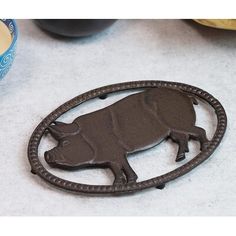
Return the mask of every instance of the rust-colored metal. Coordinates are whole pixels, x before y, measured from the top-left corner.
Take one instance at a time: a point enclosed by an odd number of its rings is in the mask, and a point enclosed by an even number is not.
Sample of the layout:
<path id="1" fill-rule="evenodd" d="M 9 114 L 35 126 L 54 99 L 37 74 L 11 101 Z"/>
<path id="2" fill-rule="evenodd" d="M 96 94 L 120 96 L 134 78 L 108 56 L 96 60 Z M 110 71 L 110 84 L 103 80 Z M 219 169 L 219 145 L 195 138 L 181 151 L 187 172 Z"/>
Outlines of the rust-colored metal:
<path id="1" fill-rule="evenodd" d="M 174 82 L 156 81 L 136 81 L 106 86 L 93 90 L 78 96 L 59 107 L 45 118 L 38 126 L 34 132 L 30 140 L 28 150 L 28 155 L 33 173 L 38 175 L 50 183 L 60 188 L 70 191 L 82 193 L 99 194 L 109 194 L 134 192 L 151 187 L 162 189 L 166 183 L 176 178 L 185 174 L 201 163 L 211 155 L 219 144 L 225 132 L 227 120 L 225 112 L 221 104 L 212 96 L 206 92 L 198 88 L 188 85 Z M 180 146 L 176 157 L 176 161 L 182 161 L 185 157 L 185 153 L 188 152 L 188 143 L 189 139 L 194 139 L 199 141 L 201 145 L 201 152 L 190 161 L 178 168 L 166 174 L 147 180 L 141 182 L 137 182 L 138 177 L 127 161 L 127 154 L 147 149 L 156 145 L 166 138 L 170 138 Z M 113 185 L 90 185 L 64 180 L 53 175 L 46 170 L 39 160 L 38 155 L 38 148 L 41 138 L 47 129 L 58 142 L 57 147 L 45 152 L 45 159 L 47 163 L 53 167 L 65 169 L 69 170 L 89 167 L 91 166 L 109 168 L 111 169 L 115 177 Z M 140 89 L 141 87 L 143 91 L 129 96 L 103 109 L 76 118 L 72 123 L 67 124 L 55 120 L 69 110 L 92 98 L 103 97 L 110 93 L 123 90 Z M 208 140 L 204 129 L 200 127 L 195 126 L 196 116 L 194 109 L 193 104 L 197 104 L 199 98 L 205 101 L 214 108 L 217 116 L 217 129 L 212 140 Z"/>

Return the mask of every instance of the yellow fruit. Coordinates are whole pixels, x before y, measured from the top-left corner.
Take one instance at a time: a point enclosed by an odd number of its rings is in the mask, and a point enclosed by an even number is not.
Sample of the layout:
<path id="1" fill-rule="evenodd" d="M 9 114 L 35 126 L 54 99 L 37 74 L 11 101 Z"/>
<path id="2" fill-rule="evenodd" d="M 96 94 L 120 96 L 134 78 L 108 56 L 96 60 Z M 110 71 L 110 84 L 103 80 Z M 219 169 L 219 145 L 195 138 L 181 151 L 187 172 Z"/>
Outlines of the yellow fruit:
<path id="1" fill-rule="evenodd" d="M 231 30 L 236 30 L 236 19 L 195 19 L 195 21 L 203 25 L 216 28 Z"/>

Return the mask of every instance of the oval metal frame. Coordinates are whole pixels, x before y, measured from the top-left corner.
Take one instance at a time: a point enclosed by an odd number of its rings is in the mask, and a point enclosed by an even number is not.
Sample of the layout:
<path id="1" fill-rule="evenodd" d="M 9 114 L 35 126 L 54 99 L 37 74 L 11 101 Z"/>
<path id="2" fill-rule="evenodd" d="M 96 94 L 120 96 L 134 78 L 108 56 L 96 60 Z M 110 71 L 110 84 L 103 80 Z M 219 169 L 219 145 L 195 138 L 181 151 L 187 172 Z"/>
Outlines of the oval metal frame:
<path id="1" fill-rule="evenodd" d="M 61 189 L 77 193 L 96 194 L 104 194 L 127 193 L 138 191 L 152 187 L 160 186 L 177 178 L 187 173 L 207 159 L 215 150 L 220 143 L 224 135 L 227 124 L 227 119 L 225 111 L 219 101 L 207 92 L 193 86 L 181 83 L 161 81 L 135 81 L 131 82 L 127 82 L 106 86 L 89 91 L 74 98 L 60 106 L 46 117 L 37 127 L 34 131 L 30 139 L 28 147 L 28 158 L 32 169 L 32 173 L 36 174 L 49 183 Z M 38 155 L 38 147 L 45 131 L 50 124 L 63 114 L 77 106 L 91 99 L 115 92 L 128 90 L 152 88 L 157 87 L 177 88 L 194 95 L 206 101 L 215 111 L 217 118 L 217 128 L 211 141 L 207 149 L 201 152 L 191 160 L 185 164 L 168 173 L 143 181 L 135 183 L 120 185 L 121 186 L 105 185 L 92 185 L 77 183 L 59 178 L 46 170 L 40 161 Z"/>

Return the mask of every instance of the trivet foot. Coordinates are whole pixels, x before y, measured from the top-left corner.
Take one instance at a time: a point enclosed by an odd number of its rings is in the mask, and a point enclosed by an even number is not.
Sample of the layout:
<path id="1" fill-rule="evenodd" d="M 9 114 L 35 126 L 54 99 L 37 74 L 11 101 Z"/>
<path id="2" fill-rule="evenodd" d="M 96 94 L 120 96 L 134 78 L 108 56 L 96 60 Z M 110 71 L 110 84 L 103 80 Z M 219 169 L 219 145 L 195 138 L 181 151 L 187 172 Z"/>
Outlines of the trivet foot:
<path id="1" fill-rule="evenodd" d="M 165 184 L 162 184 L 155 187 L 160 190 L 161 190 L 165 188 Z"/>
<path id="2" fill-rule="evenodd" d="M 107 98 L 109 96 L 106 94 L 99 96 L 99 99 L 103 100 Z"/>

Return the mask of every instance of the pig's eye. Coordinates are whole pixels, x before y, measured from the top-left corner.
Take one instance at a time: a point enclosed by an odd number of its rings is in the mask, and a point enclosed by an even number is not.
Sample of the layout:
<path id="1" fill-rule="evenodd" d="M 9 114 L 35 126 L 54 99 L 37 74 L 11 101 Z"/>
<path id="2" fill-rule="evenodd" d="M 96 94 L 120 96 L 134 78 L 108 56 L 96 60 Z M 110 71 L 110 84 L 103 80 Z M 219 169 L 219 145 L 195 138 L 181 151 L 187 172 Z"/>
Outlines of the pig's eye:
<path id="1" fill-rule="evenodd" d="M 69 144 L 70 142 L 68 140 L 64 140 L 62 143 L 62 146 L 65 146 Z"/>

